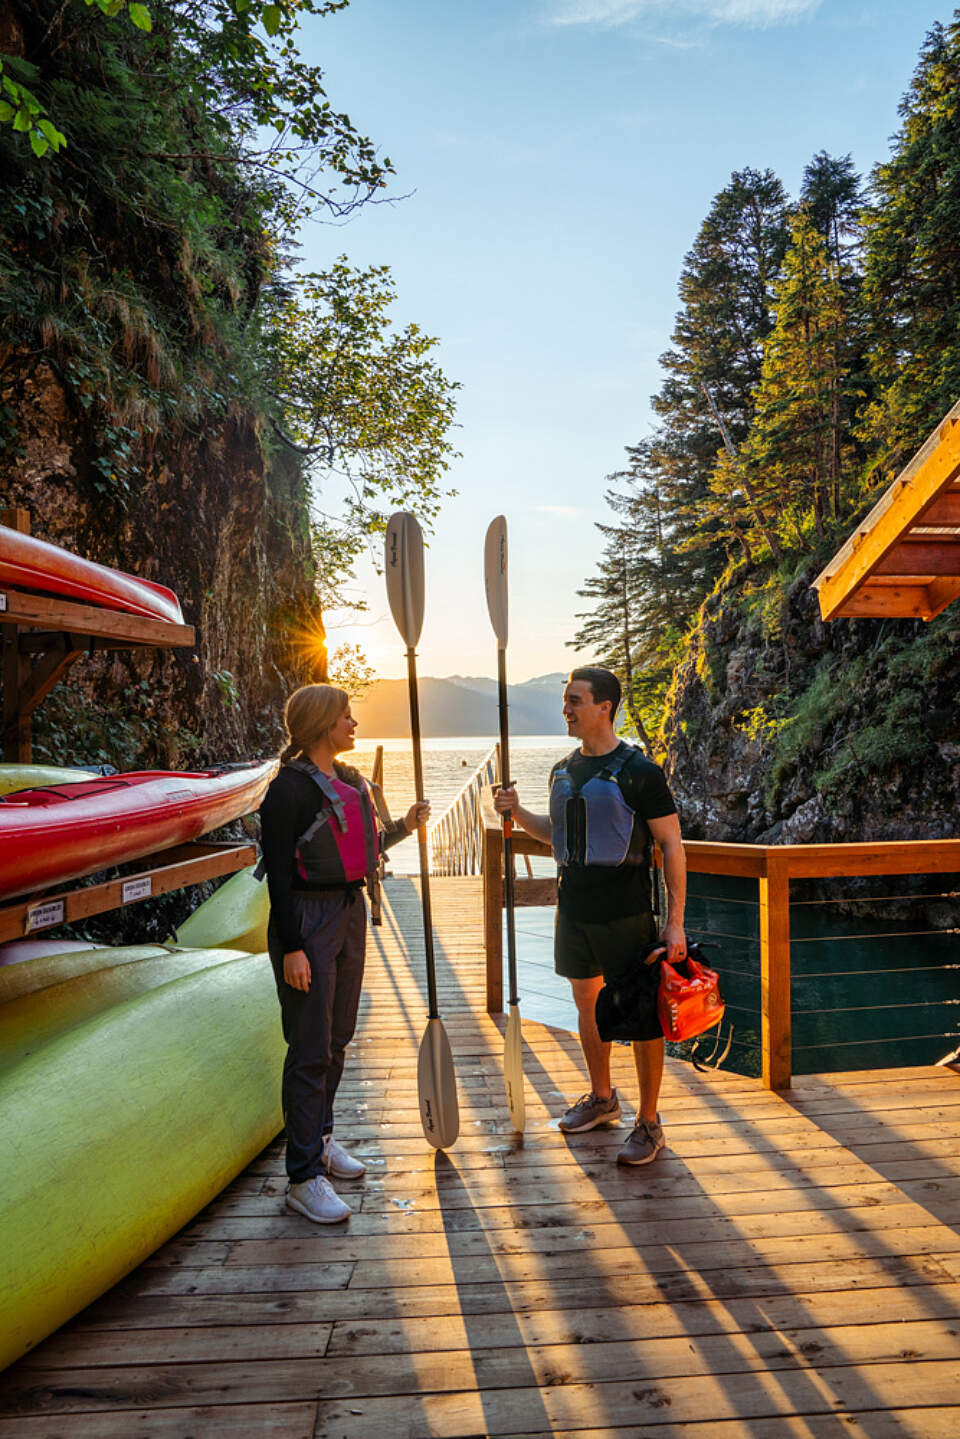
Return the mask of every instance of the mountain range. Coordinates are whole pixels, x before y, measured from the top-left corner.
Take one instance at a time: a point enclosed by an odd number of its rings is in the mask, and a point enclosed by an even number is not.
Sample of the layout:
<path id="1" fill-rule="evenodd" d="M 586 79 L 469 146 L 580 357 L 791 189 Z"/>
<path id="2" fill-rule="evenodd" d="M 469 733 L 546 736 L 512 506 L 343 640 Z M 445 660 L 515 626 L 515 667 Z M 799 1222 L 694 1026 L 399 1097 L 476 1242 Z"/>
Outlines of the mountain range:
<path id="1" fill-rule="evenodd" d="M 427 677 L 419 679 L 419 697 L 422 734 L 430 738 L 494 735 L 498 733 L 498 689 L 496 680 L 456 675 L 444 678 Z M 507 687 L 511 735 L 564 735 L 567 731 L 561 717 L 561 694 L 566 676 L 561 671 Z M 408 681 L 404 679 L 382 679 L 374 682 L 360 697 L 351 699 L 351 708 L 363 738 L 402 738 L 410 734 Z"/>

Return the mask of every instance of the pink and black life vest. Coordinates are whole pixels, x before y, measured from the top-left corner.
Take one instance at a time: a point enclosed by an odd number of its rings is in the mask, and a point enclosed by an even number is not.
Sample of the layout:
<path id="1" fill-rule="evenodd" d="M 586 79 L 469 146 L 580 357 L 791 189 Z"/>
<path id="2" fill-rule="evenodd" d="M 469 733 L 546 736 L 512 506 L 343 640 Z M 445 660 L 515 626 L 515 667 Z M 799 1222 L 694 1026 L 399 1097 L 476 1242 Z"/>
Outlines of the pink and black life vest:
<path id="1" fill-rule="evenodd" d="M 337 886 L 362 881 L 377 869 L 380 851 L 379 832 L 371 787 L 361 775 L 361 790 L 335 775 L 328 776 L 309 760 L 298 758 L 290 762 L 290 766 L 308 775 L 322 794 L 323 802 L 310 826 L 296 841 L 295 864 L 302 881 L 311 887 Z"/>

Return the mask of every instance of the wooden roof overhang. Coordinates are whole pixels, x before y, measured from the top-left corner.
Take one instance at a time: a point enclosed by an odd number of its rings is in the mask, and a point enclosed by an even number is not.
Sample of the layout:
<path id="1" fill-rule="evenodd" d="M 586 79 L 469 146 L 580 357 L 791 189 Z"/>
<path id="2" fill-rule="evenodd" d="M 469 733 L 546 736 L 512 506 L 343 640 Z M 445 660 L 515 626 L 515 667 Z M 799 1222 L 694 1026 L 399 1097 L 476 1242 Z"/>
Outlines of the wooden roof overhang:
<path id="1" fill-rule="evenodd" d="M 960 595 L 960 405 L 958 401 L 815 581 L 823 620 L 847 617 L 891 617 L 932 619 Z"/>

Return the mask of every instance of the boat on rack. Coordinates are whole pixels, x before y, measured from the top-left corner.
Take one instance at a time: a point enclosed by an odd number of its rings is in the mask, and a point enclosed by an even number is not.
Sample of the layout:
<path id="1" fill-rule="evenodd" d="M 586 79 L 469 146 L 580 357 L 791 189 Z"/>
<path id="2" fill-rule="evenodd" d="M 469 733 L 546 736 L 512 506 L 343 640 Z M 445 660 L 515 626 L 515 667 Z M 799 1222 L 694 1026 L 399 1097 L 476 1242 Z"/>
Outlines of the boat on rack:
<path id="1" fill-rule="evenodd" d="M 67 550 L 0 524 L 0 585 L 58 596 L 79 602 L 181 625 L 183 618 L 179 601 L 175 593 L 167 587 L 85 559 Z"/>
<path id="2" fill-rule="evenodd" d="M 144 771 L 45 786 L 0 797 L 0 897 L 15 896 L 86 875 L 190 841 L 257 808 L 276 769 L 276 760 L 195 772 Z"/>
<path id="3" fill-rule="evenodd" d="M 145 947 L 50 956 L 24 962 L 4 972 L 5 994 L 0 994 L 0 1151 L 5 1157 L 0 1199 L 0 1369 L 17 1358 L 128 1273 L 205 1206 L 280 1131 L 279 1072 L 284 1047 L 271 968 L 265 954 Z"/>

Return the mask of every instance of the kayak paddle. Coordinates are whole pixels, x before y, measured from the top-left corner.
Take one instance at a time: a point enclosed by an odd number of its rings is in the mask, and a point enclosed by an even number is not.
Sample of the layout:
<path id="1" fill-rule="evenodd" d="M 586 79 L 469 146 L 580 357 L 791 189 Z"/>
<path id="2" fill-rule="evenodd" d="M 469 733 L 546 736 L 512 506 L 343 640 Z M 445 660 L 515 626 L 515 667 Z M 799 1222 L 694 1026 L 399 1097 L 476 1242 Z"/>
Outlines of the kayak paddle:
<path id="1" fill-rule="evenodd" d="M 504 853 L 504 891 L 506 914 L 509 988 L 507 1024 L 504 1047 L 504 1077 L 509 1113 L 515 1131 L 522 1133 L 525 1127 L 525 1105 L 521 1026 L 518 997 L 515 916 L 514 870 L 511 816 L 505 815 L 503 819 Z M 484 575 L 488 611 L 497 640 L 500 747 L 500 784 L 510 787 L 509 741 L 507 707 L 506 652 L 508 625 L 507 530 L 505 517 L 499 516 L 491 522 L 486 535 L 484 557 Z"/>
<path id="2" fill-rule="evenodd" d="M 459 1130 L 458 1099 L 455 1072 L 447 1035 L 439 1017 L 429 885 L 429 865 L 425 825 L 417 828 L 429 1006 L 427 1026 L 421 1041 L 418 1062 L 418 1087 L 420 1114 L 425 1137 L 435 1148 L 444 1149 L 455 1143 Z M 393 617 L 406 646 L 416 799 L 421 804 L 424 798 L 420 724 L 415 649 L 421 631 L 424 612 L 424 577 L 423 540 L 419 524 L 412 514 L 401 512 L 394 515 L 387 526 L 385 562 L 388 599 Z"/>

